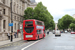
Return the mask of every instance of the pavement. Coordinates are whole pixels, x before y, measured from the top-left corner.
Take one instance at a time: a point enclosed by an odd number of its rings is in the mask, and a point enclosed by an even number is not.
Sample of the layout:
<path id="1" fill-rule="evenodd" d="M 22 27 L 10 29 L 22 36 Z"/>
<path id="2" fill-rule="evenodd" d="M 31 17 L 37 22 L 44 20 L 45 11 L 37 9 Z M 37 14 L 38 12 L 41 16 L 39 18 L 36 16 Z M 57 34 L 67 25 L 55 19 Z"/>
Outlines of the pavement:
<path id="1" fill-rule="evenodd" d="M 16 42 L 22 40 L 21 38 L 15 38 L 15 40 L 14 38 L 12 42 L 9 40 L 4 41 L 0 41 L 0 46 L 5 45 L 7 44 Z"/>
<path id="2" fill-rule="evenodd" d="M 23 41 L 22 38 L 17 38 L 13 39 L 12 43 L 10 40 L 0 41 L 0 46 L 1 46 L 14 43 L 14 42 Z M 47 33 L 47 31 L 45 32 Z M 45 35 L 47 36 L 47 34 Z"/>

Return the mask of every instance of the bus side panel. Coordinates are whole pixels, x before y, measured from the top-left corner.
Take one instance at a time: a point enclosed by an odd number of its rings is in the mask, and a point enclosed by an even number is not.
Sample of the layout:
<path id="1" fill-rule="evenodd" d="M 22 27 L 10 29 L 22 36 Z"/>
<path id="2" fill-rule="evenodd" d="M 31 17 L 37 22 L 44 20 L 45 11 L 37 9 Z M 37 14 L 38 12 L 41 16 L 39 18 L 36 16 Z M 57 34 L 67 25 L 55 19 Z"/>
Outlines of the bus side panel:
<path id="1" fill-rule="evenodd" d="M 37 29 L 36 27 L 36 31 L 39 30 L 41 30 L 41 34 L 37 34 L 37 39 L 39 35 L 39 38 L 43 38 L 43 35 L 45 37 L 44 29 L 45 31 L 44 25 L 43 27 L 42 25 L 43 29 Z M 38 24 L 37 26 L 39 26 Z"/>

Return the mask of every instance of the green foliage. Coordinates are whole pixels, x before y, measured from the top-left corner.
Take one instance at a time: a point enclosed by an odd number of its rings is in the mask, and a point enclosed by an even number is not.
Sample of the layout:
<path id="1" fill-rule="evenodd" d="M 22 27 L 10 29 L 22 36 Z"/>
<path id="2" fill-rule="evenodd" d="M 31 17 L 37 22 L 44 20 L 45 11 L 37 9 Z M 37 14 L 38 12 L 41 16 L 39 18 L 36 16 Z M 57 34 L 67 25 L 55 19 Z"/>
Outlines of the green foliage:
<path id="1" fill-rule="evenodd" d="M 62 19 L 59 19 L 58 22 L 58 27 L 59 29 L 63 29 L 62 25 L 63 27 Z"/>
<path id="2" fill-rule="evenodd" d="M 61 29 L 68 29 L 69 25 L 73 22 L 73 17 L 71 17 L 71 16 L 67 14 L 68 15 L 63 16 L 62 18 L 58 20 L 58 28 Z"/>
<path id="3" fill-rule="evenodd" d="M 46 29 L 54 29 L 55 25 L 54 26 L 53 16 L 50 14 L 45 6 L 43 6 L 42 2 L 41 2 L 37 4 L 37 7 L 35 7 L 34 12 L 35 16 L 34 14 L 34 19 L 40 20 L 44 22 L 45 24 Z"/>
<path id="4" fill-rule="evenodd" d="M 73 23 L 71 23 L 69 27 L 70 28 L 74 30 L 75 30 L 75 24 Z"/>
<path id="5" fill-rule="evenodd" d="M 74 23 L 75 25 L 75 17 L 72 21 L 72 23 Z"/>
<path id="6" fill-rule="evenodd" d="M 25 13 L 24 18 L 27 19 L 32 19 L 33 17 L 34 12 L 33 8 L 28 7 L 24 12 Z"/>
<path id="7" fill-rule="evenodd" d="M 31 8 L 27 8 L 25 11 L 25 16 L 24 14 L 25 19 L 36 19 L 44 22 L 45 24 L 45 28 L 48 29 L 54 29 L 55 28 L 55 24 L 53 20 L 53 16 L 49 13 L 47 9 L 42 3 L 43 2 L 39 2 L 35 8 L 34 10 Z M 33 13 L 33 14 L 32 15 L 32 13 Z"/>

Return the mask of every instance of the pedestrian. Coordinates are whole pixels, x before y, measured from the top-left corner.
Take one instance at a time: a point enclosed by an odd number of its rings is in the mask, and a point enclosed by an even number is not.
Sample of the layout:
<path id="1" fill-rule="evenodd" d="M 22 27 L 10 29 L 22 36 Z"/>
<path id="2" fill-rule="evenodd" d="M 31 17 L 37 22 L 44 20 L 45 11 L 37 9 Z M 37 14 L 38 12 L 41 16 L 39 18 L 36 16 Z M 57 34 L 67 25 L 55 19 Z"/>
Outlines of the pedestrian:
<path id="1" fill-rule="evenodd" d="M 9 40 L 10 40 L 10 34 L 9 31 L 7 35 Z"/>
<path id="2" fill-rule="evenodd" d="M 16 39 L 16 32 L 14 32 L 14 35 Z"/>
<path id="3" fill-rule="evenodd" d="M 20 30 L 18 28 L 17 33 L 17 39 L 18 37 L 18 33 L 20 33 Z"/>
<path id="4" fill-rule="evenodd" d="M 15 36 L 15 32 L 13 32 L 14 38 Z"/>
<path id="5" fill-rule="evenodd" d="M 18 35 L 16 31 L 15 33 L 17 38 L 18 38 Z"/>
<path id="6" fill-rule="evenodd" d="M 49 35 L 49 31 L 48 30 L 47 35 Z"/>
<path id="7" fill-rule="evenodd" d="M 18 39 L 18 33 L 20 32 L 16 32 L 17 37 Z"/>

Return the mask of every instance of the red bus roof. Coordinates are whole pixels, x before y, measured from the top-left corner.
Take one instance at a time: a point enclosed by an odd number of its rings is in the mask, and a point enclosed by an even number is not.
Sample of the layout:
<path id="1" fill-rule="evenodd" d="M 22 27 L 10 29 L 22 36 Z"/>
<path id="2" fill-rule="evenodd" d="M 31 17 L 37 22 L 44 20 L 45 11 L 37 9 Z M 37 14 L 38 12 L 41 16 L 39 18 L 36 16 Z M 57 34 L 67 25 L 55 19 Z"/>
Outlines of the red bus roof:
<path id="1" fill-rule="evenodd" d="M 39 20 L 33 19 L 28 19 L 23 21 L 26 21 L 33 20 L 41 22 L 45 23 L 44 22 Z"/>

